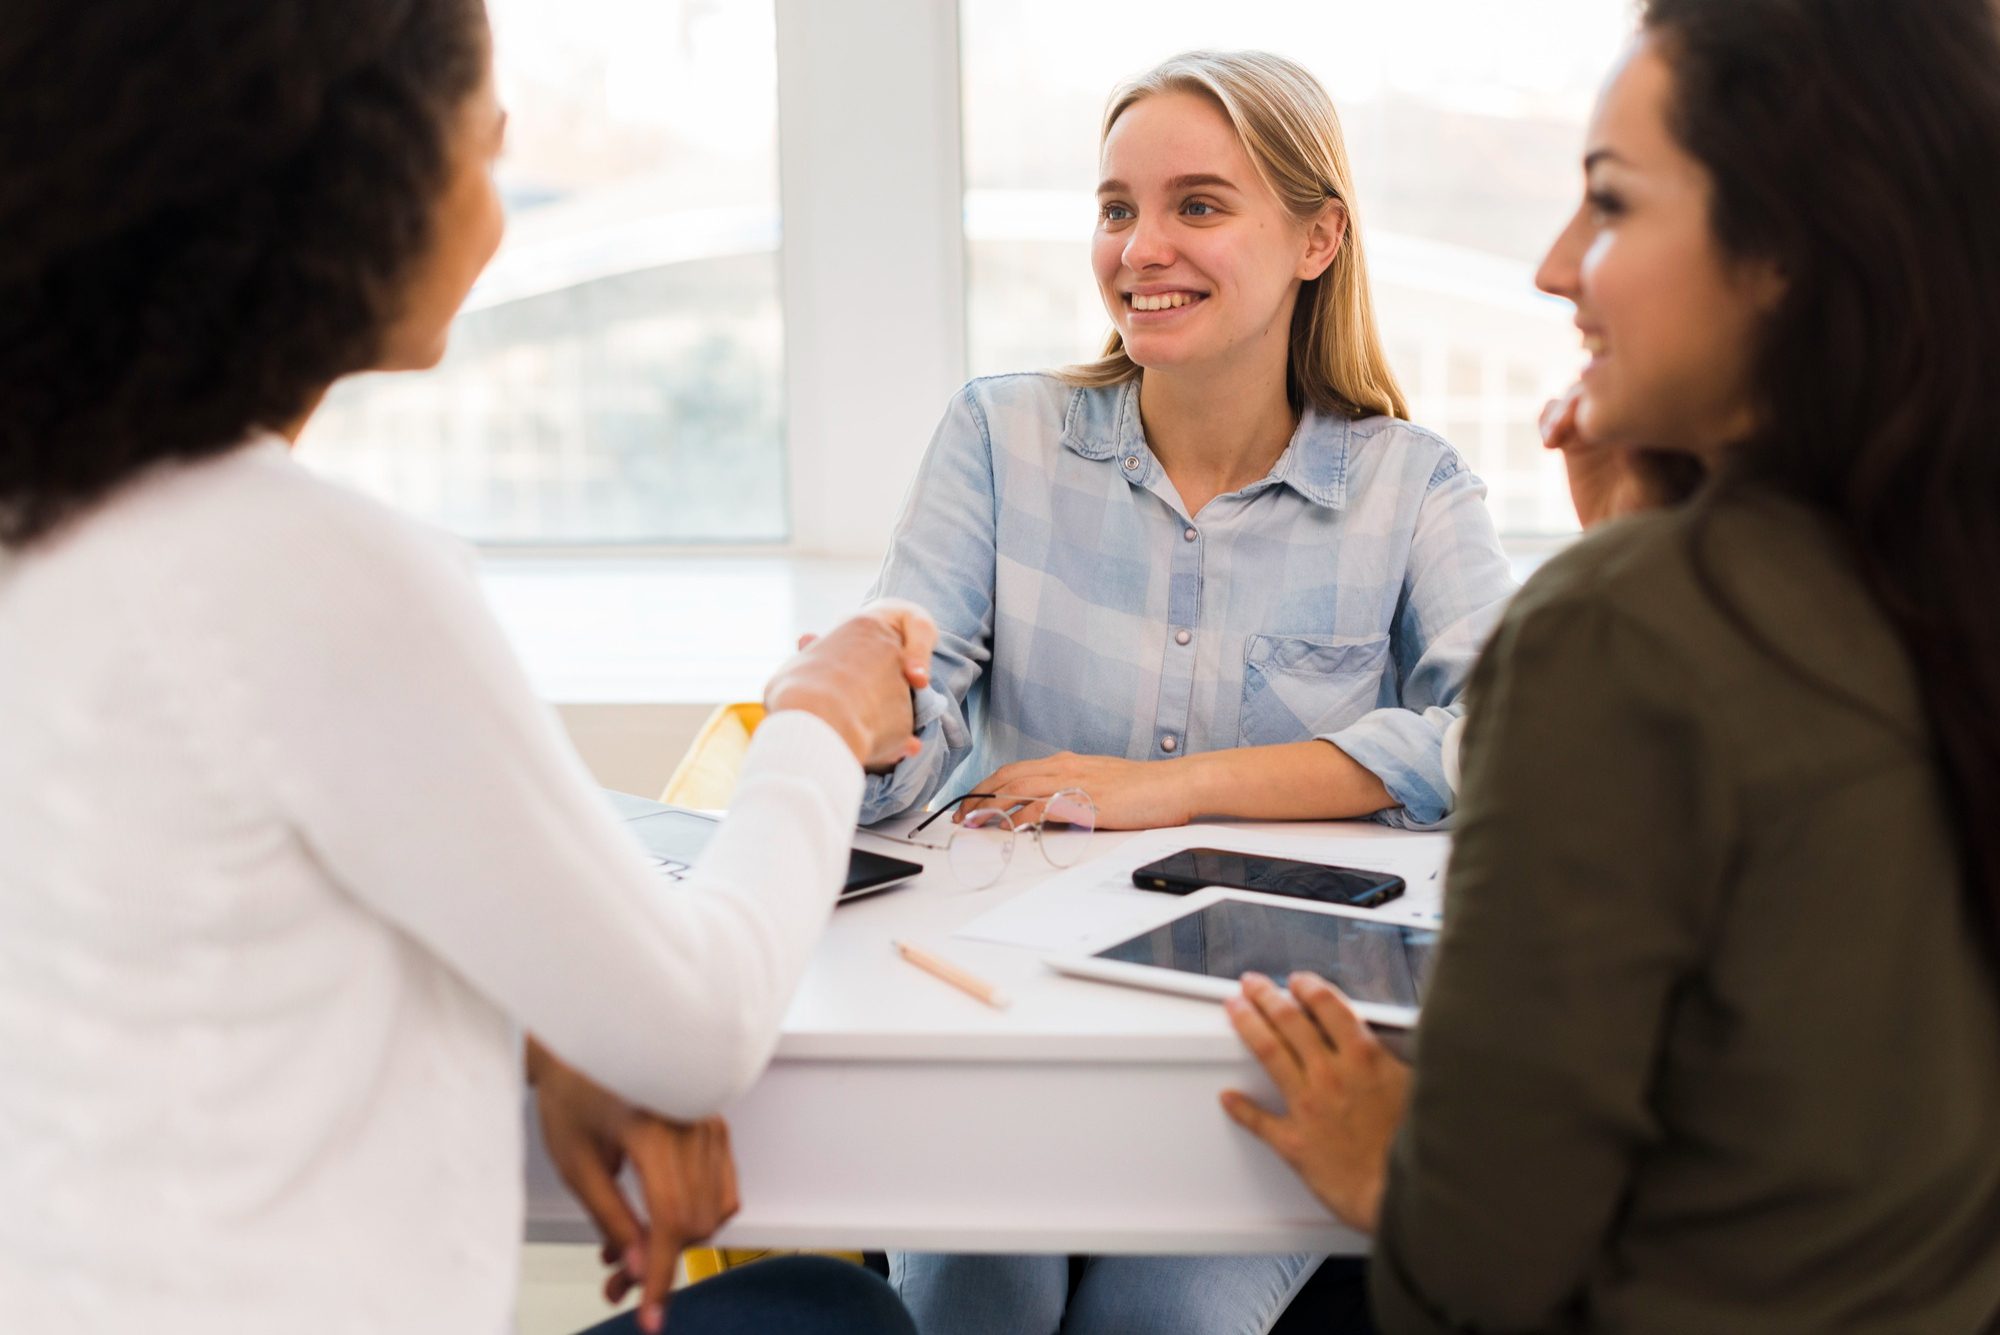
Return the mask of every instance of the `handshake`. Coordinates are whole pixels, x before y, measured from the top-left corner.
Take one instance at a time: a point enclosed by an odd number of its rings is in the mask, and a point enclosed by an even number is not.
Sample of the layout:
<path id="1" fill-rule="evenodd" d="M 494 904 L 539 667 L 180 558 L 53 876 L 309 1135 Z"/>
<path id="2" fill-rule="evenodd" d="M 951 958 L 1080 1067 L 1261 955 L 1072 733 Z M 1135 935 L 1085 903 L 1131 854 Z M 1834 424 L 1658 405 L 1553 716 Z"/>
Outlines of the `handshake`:
<path id="1" fill-rule="evenodd" d="M 816 715 L 839 732 L 864 768 L 883 771 L 918 753 L 922 746 L 914 735 L 913 690 L 929 685 L 929 665 L 937 637 L 937 626 L 921 608 L 901 600 L 882 598 L 823 637 L 808 635 L 799 640 L 799 652 L 778 670 L 766 688 L 764 703 L 768 711 L 797 710 Z"/>
<path id="2" fill-rule="evenodd" d="M 591 1216 L 603 1240 L 602 1259 L 611 1269 L 603 1293 L 614 1305 L 638 1289 L 640 1327 L 653 1333 L 662 1329 L 666 1302 L 681 1250 L 710 1238 L 739 1208 L 727 1126 L 719 1116 L 689 1125 L 671 1122 L 632 1106 L 567 1066 L 531 1037 L 528 1041 L 527 1076 L 536 1089 L 542 1131 L 554 1166 Z M 921 750 L 914 733 L 913 690 L 927 685 L 937 627 L 921 609 L 896 599 L 876 602 L 823 637 L 807 636 L 766 687 L 766 708 L 810 712 L 834 728 L 865 768 L 886 769 Z M 629 1164 L 645 1201 L 642 1211 L 627 1200 L 618 1176 Z"/>

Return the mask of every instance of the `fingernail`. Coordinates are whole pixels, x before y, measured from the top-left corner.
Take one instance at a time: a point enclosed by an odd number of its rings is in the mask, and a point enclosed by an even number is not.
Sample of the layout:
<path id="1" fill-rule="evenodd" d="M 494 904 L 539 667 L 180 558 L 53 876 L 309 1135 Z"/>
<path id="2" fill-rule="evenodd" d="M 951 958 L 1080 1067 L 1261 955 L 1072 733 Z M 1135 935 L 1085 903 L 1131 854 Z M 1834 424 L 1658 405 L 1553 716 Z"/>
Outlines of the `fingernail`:
<path id="1" fill-rule="evenodd" d="M 651 1335 L 658 1335 L 663 1323 L 663 1312 L 661 1307 L 655 1303 L 640 1307 L 638 1318 L 639 1326 Z"/>

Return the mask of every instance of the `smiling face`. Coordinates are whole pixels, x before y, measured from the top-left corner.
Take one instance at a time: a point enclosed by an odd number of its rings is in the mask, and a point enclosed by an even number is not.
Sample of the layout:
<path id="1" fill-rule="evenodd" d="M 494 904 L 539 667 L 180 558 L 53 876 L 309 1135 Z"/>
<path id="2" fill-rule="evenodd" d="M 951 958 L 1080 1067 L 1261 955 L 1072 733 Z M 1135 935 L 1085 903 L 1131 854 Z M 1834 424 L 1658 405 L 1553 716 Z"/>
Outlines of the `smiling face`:
<path id="1" fill-rule="evenodd" d="M 1320 276 L 1332 262 L 1345 233 L 1345 213 L 1336 201 L 1309 223 L 1297 220 L 1265 182 L 1223 111 L 1204 97 L 1181 91 L 1143 97 L 1120 116 L 1103 142 L 1098 224 L 1093 243 L 1093 267 L 1103 300 L 1133 362 L 1151 371 L 1184 371 L 1274 360 L 1278 375 L 1284 371 L 1292 313 L 1301 282 Z"/>
<path id="2" fill-rule="evenodd" d="M 1751 384 L 1758 327 L 1782 294 L 1782 282 L 1765 266 L 1731 261 L 1716 242 L 1710 223 L 1711 179 L 1705 168 L 1674 140 L 1668 122 L 1673 72 L 1653 40 L 1641 40 L 1615 72 L 1602 96 L 1587 137 L 1585 199 L 1537 272 L 1538 287 L 1572 301 L 1589 360 L 1583 373 L 1578 425 L 1586 436 L 1609 443 L 1686 451 L 1710 459 L 1755 427 Z"/>

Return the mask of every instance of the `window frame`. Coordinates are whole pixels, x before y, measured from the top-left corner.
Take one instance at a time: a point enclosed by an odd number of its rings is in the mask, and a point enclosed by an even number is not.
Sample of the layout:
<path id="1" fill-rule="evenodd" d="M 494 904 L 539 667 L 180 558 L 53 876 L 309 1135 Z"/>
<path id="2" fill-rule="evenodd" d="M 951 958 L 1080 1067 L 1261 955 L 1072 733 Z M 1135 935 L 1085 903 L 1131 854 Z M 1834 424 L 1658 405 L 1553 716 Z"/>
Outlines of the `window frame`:
<path id="1" fill-rule="evenodd" d="M 773 556 L 879 559 L 919 459 L 950 396 L 966 377 L 965 257 L 957 0 L 775 0 L 786 509 L 789 541 L 764 543 L 532 541 L 479 543 L 481 555 L 500 559 Z"/>
<path id="2" fill-rule="evenodd" d="M 958 0 L 869 0 L 841 5 L 817 0 L 776 0 L 781 244 L 781 270 L 791 553 L 879 559 L 926 444 L 966 373 L 966 248 L 964 224 Z"/>

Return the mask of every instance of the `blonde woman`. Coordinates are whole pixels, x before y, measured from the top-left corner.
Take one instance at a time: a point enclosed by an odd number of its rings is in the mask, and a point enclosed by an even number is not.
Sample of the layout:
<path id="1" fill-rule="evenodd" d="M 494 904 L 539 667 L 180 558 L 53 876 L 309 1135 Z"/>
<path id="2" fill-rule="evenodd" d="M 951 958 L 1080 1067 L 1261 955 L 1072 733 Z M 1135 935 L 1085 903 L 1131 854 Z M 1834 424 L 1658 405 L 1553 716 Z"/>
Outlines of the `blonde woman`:
<path id="1" fill-rule="evenodd" d="M 922 752 L 870 779 L 863 818 L 879 818 L 928 802 L 944 788 L 1039 796 L 1081 786 L 1108 827 L 1170 826 L 1202 814 L 1281 818 L 1375 817 L 1412 828 L 1442 824 L 1454 805 L 1441 750 L 1472 661 L 1513 587 L 1477 480 L 1446 441 L 1411 425 L 1374 325 L 1339 121 L 1322 87 L 1300 66 L 1266 53 L 1181 55 L 1117 90 L 1105 115 L 1093 269 L 1116 332 L 1100 361 L 1063 372 L 976 380 L 950 405 L 904 511 L 877 591 L 928 606 L 941 626 L 931 685 L 918 699 Z M 925 1335 L 949 1332 L 1262 1332 L 1318 1262 L 1314 1256 L 1086 1260 L 1072 1297 L 1069 1258 L 899 1256 L 893 1274 Z"/>
<path id="2" fill-rule="evenodd" d="M 1107 827 L 1173 826 L 1199 815 L 1377 819 L 1421 829 L 1445 822 L 1453 803 L 1440 752 L 1467 670 L 1513 585 L 1477 480 L 1448 443 L 1412 424 L 1375 328 L 1344 146 L 1331 100 L 1303 67 L 1267 53 L 1196 53 L 1176 57 L 1116 91 L 1106 112 L 1093 268 L 1115 331 L 1101 360 L 1061 372 L 990 377 L 965 386 L 940 424 L 900 520 L 876 593 L 908 598 L 936 612 L 943 635 L 919 709 L 924 751 L 870 782 L 863 818 L 878 819 L 964 790 L 1036 795 L 1084 787 Z"/>

